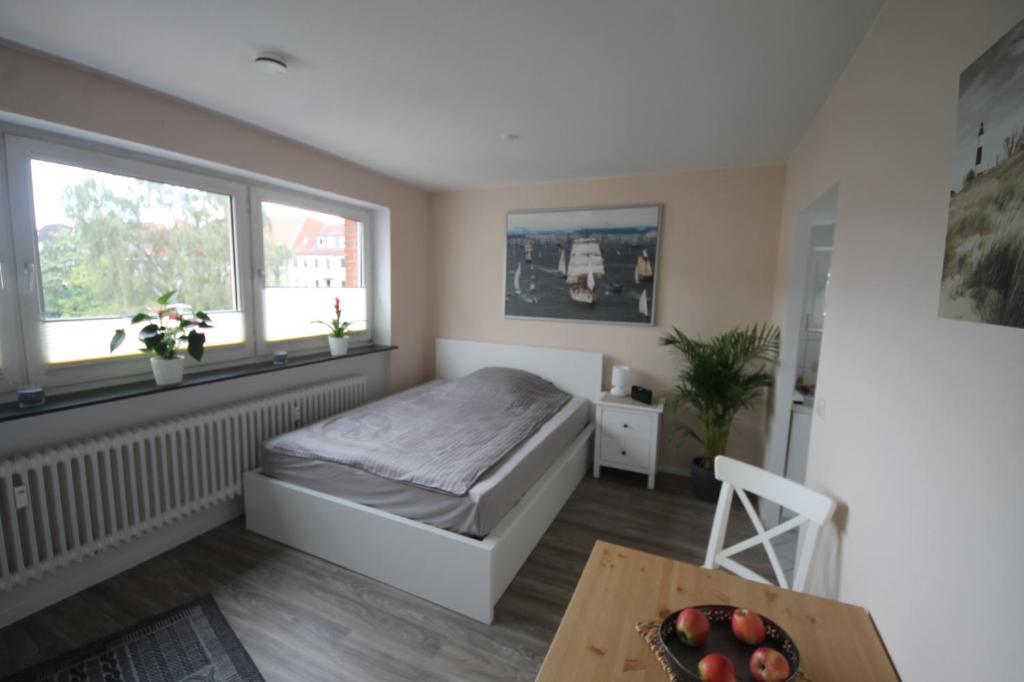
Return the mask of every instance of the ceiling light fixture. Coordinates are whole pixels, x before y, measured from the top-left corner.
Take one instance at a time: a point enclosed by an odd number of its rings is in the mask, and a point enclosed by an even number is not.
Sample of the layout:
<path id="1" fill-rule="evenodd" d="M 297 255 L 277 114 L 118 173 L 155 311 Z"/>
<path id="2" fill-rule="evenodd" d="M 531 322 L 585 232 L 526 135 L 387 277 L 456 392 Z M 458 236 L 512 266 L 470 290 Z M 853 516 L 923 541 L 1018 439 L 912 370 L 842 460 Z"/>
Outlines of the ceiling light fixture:
<path id="1" fill-rule="evenodd" d="M 267 73 L 280 74 L 286 73 L 288 68 L 287 64 L 283 58 L 273 55 L 263 54 L 256 57 L 255 64 L 262 70 Z"/>

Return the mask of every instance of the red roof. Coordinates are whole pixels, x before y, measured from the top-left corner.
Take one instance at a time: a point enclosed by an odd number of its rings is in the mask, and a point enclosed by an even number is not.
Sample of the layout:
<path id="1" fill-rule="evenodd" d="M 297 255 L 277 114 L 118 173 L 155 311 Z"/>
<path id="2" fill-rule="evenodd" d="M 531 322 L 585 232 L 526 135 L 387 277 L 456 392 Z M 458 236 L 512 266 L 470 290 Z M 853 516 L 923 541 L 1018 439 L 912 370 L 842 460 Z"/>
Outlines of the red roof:
<path id="1" fill-rule="evenodd" d="M 308 217 L 298 232 L 292 249 L 295 254 L 302 255 L 345 255 L 344 243 L 337 247 L 322 247 L 317 245 L 318 237 L 344 237 L 344 224 L 325 225 L 319 221 Z"/>

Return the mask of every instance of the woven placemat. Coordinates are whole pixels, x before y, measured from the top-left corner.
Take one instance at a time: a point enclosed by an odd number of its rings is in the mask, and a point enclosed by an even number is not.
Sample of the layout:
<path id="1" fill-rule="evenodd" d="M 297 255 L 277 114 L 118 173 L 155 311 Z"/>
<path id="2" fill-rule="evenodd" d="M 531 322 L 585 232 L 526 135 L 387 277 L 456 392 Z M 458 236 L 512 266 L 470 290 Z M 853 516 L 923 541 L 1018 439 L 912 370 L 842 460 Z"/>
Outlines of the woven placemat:
<path id="1" fill-rule="evenodd" d="M 661 665 L 666 675 L 668 682 L 687 682 L 675 674 L 669 662 L 663 646 L 660 639 L 660 621 L 641 621 L 636 624 L 636 630 L 648 645 Z"/>
<path id="2" fill-rule="evenodd" d="M 688 682 L 676 674 L 668 660 L 665 650 L 661 642 L 660 633 L 661 621 L 641 621 L 636 624 L 636 630 L 648 645 L 664 670 L 668 682 Z M 796 682 L 814 682 L 801 671 L 794 678 Z"/>

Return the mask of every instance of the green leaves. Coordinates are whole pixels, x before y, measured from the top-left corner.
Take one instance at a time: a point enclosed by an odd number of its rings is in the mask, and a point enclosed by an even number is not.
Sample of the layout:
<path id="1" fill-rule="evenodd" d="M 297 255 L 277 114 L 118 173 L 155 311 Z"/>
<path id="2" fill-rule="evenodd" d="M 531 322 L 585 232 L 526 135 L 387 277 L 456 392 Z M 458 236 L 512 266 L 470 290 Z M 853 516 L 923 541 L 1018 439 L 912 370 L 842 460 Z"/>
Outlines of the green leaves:
<path id="1" fill-rule="evenodd" d="M 188 354 L 197 361 L 201 361 L 204 353 L 205 334 L 199 332 L 197 328 L 213 328 L 212 321 L 207 313 L 200 311 L 188 313 L 188 306 L 177 306 L 171 311 L 163 310 L 157 316 L 142 311 L 131 318 L 132 325 L 147 322 L 136 334 L 143 345 L 142 352 L 151 353 L 161 358 L 168 359 L 175 357 L 180 345 L 185 344 Z M 111 352 L 121 345 L 126 337 L 125 329 L 118 329 L 111 340 L 110 347 Z M 177 291 L 173 290 L 162 294 L 157 301 L 158 305 L 165 306 L 174 299 Z"/>
<path id="2" fill-rule="evenodd" d="M 195 330 L 189 332 L 187 339 L 187 353 L 198 362 L 201 361 L 204 353 L 205 335 Z"/>
<path id="3" fill-rule="evenodd" d="M 770 387 L 774 380 L 773 369 L 778 360 L 780 341 L 780 330 L 774 325 L 761 324 L 729 330 L 707 341 L 689 337 L 676 328 L 659 340 L 662 345 L 669 346 L 679 355 L 682 362 L 677 385 L 668 398 L 667 405 L 671 410 L 683 405 L 691 407 L 701 419 L 704 433 L 704 443 L 709 456 L 721 454 L 727 441 L 729 428 L 737 413 L 751 404 L 764 388 Z M 683 428 L 686 435 L 696 435 L 691 430 Z"/>
<path id="4" fill-rule="evenodd" d="M 163 333 L 161 327 L 156 324 L 150 324 L 145 326 L 139 331 L 138 335 L 141 340 L 144 340 L 159 336 Z"/>
<path id="5" fill-rule="evenodd" d="M 313 323 L 321 324 L 329 329 L 329 336 L 338 338 L 342 338 L 349 334 L 348 329 L 351 323 L 350 322 L 341 320 L 341 312 L 340 299 L 335 296 L 334 303 L 335 318 L 329 321 L 313 321 Z"/>
<path id="6" fill-rule="evenodd" d="M 209 315 L 202 311 L 195 311 L 194 316 L 199 322 L 197 326 L 204 328 L 213 328 Z"/>
<path id="7" fill-rule="evenodd" d="M 126 337 L 126 333 L 124 329 L 116 329 L 110 343 L 110 352 L 112 352 L 118 348 L 122 344 Z"/>
<path id="8" fill-rule="evenodd" d="M 320 324 L 328 328 L 329 332 L 329 336 L 340 338 L 342 338 L 348 334 L 348 328 L 350 323 L 347 322 L 339 324 L 335 319 L 329 322 L 325 321 L 311 321 L 315 324 Z"/>

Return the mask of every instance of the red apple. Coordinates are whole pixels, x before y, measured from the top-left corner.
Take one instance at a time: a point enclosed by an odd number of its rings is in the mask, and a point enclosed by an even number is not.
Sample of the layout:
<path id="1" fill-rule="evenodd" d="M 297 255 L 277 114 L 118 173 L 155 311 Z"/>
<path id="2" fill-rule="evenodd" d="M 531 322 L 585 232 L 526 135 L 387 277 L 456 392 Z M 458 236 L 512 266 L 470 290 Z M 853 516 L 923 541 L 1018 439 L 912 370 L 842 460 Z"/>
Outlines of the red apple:
<path id="1" fill-rule="evenodd" d="M 707 638 L 710 631 L 710 624 L 704 613 L 698 609 L 688 608 L 681 611 L 676 619 L 675 627 L 678 637 L 686 644 L 692 647 L 700 646 Z"/>
<path id="2" fill-rule="evenodd" d="M 712 653 L 703 657 L 698 663 L 698 670 L 701 682 L 736 682 L 734 664 L 725 656 L 719 653 Z"/>
<path id="3" fill-rule="evenodd" d="M 749 645 L 759 645 L 765 640 L 765 627 L 763 621 L 759 615 L 747 609 L 740 608 L 734 610 L 731 620 L 731 625 L 734 635 L 741 641 Z"/>
<path id="4" fill-rule="evenodd" d="M 783 682 L 790 677 L 791 671 L 789 663 L 785 656 L 777 650 L 767 647 L 759 647 L 752 655 L 750 661 L 750 670 L 756 682 Z"/>

